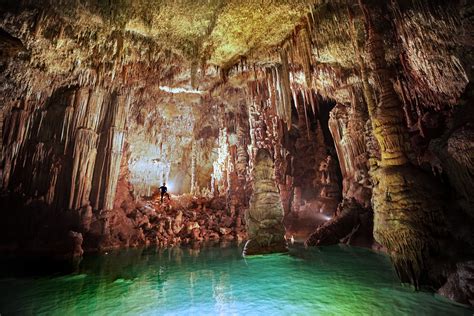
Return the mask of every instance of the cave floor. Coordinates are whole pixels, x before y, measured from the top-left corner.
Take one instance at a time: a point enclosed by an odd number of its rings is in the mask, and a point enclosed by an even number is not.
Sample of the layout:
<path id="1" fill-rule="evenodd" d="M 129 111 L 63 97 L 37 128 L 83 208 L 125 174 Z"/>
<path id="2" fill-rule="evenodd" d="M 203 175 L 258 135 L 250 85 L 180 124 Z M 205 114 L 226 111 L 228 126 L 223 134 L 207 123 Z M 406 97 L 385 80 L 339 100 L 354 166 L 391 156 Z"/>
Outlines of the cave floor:
<path id="1" fill-rule="evenodd" d="M 185 245 L 198 242 L 219 241 L 237 241 L 242 242 L 248 238 L 245 230 L 244 213 L 245 209 L 238 209 L 232 215 L 227 209 L 225 197 L 210 198 L 201 196 L 181 195 L 172 195 L 170 199 L 165 199 L 162 203 L 158 194 L 148 198 L 141 198 L 140 206 L 132 216 L 143 229 L 147 240 L 152 244 L 156 243 L 161 246 Z M 329 220 L 334 214 L 315 212 L 313 208 L 296 212 L 291 212 L 286 215 L 283 222 L 286 230 L 286 239 L 299 243 L 304 243 L 317 227 Z"/>
<path id="2" fill-rule="evenodd" d="M 319 314 L 332 315 L 472 315 L 473 311 L 426 292 L 414 292 L 409 288 L 400 285 L 388 257 L 366 249 L 343 246 L 335 246 L 313 249 L 291 248 L 289 255 L 272 255 L 241 258 L 242 245 L 229 243 L 216 246 L 133 249 L 119 251 L 101 255 L 87 255 L 74 272 L 60 275 L 49 272 L 42 274 L 38 265 L 22 266 L 28 269 L 28 277 L 21 273 L 16 262 L 1 260 L 3 265 L 0 277 L 0 313 L 5 314 L 55 314 L 60 315 L 81 314 L 139 314 L 143 315 L 160 314 L 182 315 L 201 314 L 257 314 L 286 315 L 290 314 L 311 315 Z M 17 267 L 16 274 L 11 272 Z"/>
<path id="3" fill-rule="evenodd" d="M 136 226 L 141 228 L 144 233 L 147 245 L 151 245 L 155 244 L 162 247 L 193 244 L 205 242 L 230 241 L 242 241 L 246 239 L 245 224 L 243 221 L 243 210 L 238 210 L 233 212 L 227 211 L 226 201 L 225 197 L 218 197 L 212 198 L 183 195 L 178 196 L 172 195 L 170 199 L 165 198 L 161 203 L 159 195 L 155 195 L 150 198 L 141 199 L 137 208 L 130 212 L 127 216 L 133 219 Z"/>

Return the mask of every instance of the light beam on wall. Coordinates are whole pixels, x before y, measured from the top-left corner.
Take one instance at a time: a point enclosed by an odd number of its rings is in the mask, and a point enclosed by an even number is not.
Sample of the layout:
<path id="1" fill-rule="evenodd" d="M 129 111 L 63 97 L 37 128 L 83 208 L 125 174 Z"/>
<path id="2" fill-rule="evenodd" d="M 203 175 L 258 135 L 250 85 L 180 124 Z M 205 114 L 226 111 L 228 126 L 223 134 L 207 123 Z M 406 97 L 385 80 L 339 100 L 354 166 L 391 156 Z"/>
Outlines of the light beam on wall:
<path id="1" fill-rule="evenodd" d="M 166 182 L 166 186 L 168 190 L 168 194 L 169 192 L 170 194 L 176 191 L 174 191 L 175 188 L 174 183 L 171 181 L 168 182 Z"/>
<path id="2" fill-rule="evenodd" d="M 131 173 L 131 177 L 130 181 L 134 186 L 135 193 L 137 193 L 140 195 L 144 195 L 149 196 L 152 192 L 150 191 L 152 187 L 159 187 L 168 180 L 171 166 L 172 165 L 168 162 L 157 161 L 148 157 L 143 157 L 142 159 L 129 163 L 129 168 Z M 167 186 L 170 190 L 170 187 L 167 182 Z"/>
<path id="3" fill-rule="evenodd" d="M 192 89 L 182 88 L 180 87 L 174 88 L 166 86 L 160 86 L 159 89 L 166 92 L 174 94 L 182 93 L 195 94 L 203 94 L 203 91 Z"/>

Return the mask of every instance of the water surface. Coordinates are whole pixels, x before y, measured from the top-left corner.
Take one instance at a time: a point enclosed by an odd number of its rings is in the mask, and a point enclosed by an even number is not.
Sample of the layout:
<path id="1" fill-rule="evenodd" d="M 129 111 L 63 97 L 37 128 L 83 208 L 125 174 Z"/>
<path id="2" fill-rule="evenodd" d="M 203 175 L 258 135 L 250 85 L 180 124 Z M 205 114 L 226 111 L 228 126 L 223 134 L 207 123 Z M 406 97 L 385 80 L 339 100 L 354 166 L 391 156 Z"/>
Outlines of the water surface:
<path id="1" fill-rule="evenodd" d="M 387 257 L 365 249 L 337 246 L 309 250 L 293 249 L 291 255 L 275 255 L 261 256 L 244 259 L 240 256 L 241 248 L 235 245 L 227 247 L 206 247 L 199 250 L 188 248 L 129 250 L 98 256 L 89 256 L 84 259 L 76 273 L 62 275 L 1 277 L 0 282 L 0 315 L 20 314 L 77 315 L 279 315 L 473 315 L 473 310 L 453 304 L 442 298 L 426 292 L 414 292 L 409 288 L 401 286 Z"/>

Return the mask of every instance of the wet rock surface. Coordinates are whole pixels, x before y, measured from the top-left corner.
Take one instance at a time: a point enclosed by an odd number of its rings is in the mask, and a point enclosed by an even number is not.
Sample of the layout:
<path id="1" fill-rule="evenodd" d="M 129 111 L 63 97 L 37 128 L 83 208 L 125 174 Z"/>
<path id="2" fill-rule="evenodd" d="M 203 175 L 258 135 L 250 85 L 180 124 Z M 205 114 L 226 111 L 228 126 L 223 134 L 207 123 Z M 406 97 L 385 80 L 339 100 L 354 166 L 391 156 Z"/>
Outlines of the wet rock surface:
<path id="1" fill-rule="evenodd" d="M 444 296 L 452 300 L 465 304 L 473 306 L 474 304 L 474 261 L 470 261 L 456 264 L 456 271 L 449 275 L 447 281 L 438 291 L 439 294 Z"/>

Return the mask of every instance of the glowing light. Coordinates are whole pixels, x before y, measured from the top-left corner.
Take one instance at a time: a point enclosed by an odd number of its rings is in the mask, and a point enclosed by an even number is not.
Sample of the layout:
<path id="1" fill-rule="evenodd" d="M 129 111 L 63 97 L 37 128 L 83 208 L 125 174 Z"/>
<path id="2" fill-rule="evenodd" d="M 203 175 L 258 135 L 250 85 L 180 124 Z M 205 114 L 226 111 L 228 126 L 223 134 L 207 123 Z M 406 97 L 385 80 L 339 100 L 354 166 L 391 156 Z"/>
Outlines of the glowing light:
<path id="1" fill-rule="evenodd" d="M 195 94 L 203 94 L 203 91 L 193 89 L 183 88 L 180 87 L 174 88 L 166 86 L 160 86 L 159 89 L 166 92 L 174 94 L 182 93 Z"/>
<path id="2" fill-rule="evenodd" d="M 174 183 L 170 181 L 171 182 L 166 182 L 166 186 L 168 190 L 168 193 L 172 193 L 174 190 Z"/>
<path id="3" fill-rule="evenodd" d="M 332 217 L 326 215 L 322 215 L 322 216 L 324 219 L 324 220 L 328 221 L 332 219 Z"/>
<path id="4" fill-rule="evenodd" d="M 325 214 L 322 209 L 320 209 L 320 213 L 318 214 L 316 214 L 316 218 L 317 218 L 321 220 L 328 221 L 332 219 L 334 217 Z"/>
<path id="5" fill-rule="evenodd" d="M 136 194 L 141 195 L 151 195 L 151 188 L 154 186 L 160 186 L 168 180 L 171 167 L 171 163 L 164 161 L 159 161 L 149 158 L 143 158 L 140 160 L 134 161 L 129 164 L 129 167 L 131 174 L 130 182 L 134 185 L 134 190 Z"/>
<path id="6" fill-rule="evenodd" d="M 224 128 L 220 130 L 218 143 L 219 145 L 217 155 L 217 160 L 213 162 L 213 172 L 211 176 L 211 187 L 214 191 L 214 185 L 218 183 L 223 180 L 226 169 L 226 163 L 229 152 L 227 138 L 227 130 L 228 129 Z"/>
<path id="7" fill-rule="evenodd" d="M 301 71 L 297 71 L 299 72 L 291 72 L 290 75 L 290 81 L 300 85 L 302 86 L 306 85 L 306 79 L 304 73 Z"/>

